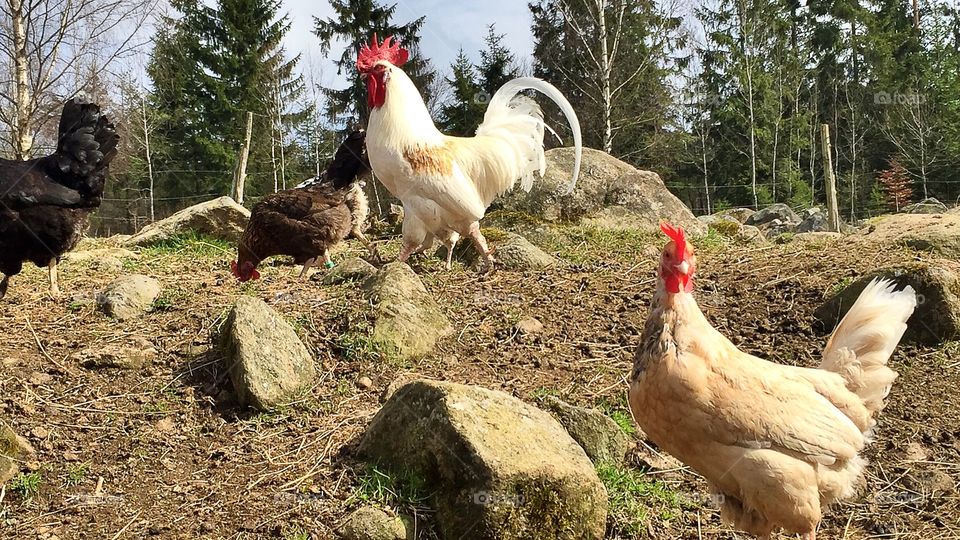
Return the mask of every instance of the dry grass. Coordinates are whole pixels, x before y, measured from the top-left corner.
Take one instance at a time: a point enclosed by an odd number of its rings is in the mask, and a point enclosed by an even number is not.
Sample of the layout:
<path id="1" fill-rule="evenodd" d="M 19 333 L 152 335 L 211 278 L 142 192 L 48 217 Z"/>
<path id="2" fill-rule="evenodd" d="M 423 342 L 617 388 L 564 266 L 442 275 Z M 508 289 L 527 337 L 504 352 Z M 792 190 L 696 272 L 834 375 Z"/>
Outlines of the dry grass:
<path id="1" fill-rule="evenodd" d="M 413 265 L 453 321 L 457 331 L 430 356 L 405 365 L 384 360 L 366 344 L 367 305 L 356 285 L 328 287 L 295 278 L 298 270 L 280 263 L 266 265 L 260 282 L 239 285 L 229 275 L 230 246 L 193 237 L 142 252 L 138 259 L 125 261 L 124 272 L 152 275 L 165 286 L 161 299 L 141 320 L 119 323 L 96 312 L 91 295 L 116 276 L 91 270 L 90 262 L 64 263 L 60 279 L 67 298 L 55 301 L 46 297 L 44 273 L 32 267 L 13 280 L 0 312 L 5 337 L 0 344 L 0 414 L 38 448 L 40 466 L 35 496 L 28 498 L 8 486 L 0 508 L 0 527 L 10 538 L 331 538 L 342 519 L 365 499 L 417 514 L 418 530 L 431 539 L 429 514 L 416 492 L 390 497 L 393 479 L 376 485 L 368 467 L 352 458 L 357 438 L 379 407 L 379 394 L 396 379 L 422 377 L 482 385 L 534 402 L 545 394 L 623 414 L 625 381 L 653 285 L 652 271 L 660 240 L 649 235 L 529 224 L 536 241 L 571 264 L 545 272 L 478 274 L 461 266 L 446 274 L 438 259 L 421 259 Z M 955 346 L 938 350 L 904 347 L 892 360 L 902 375 L 880 422 L 863 497 L 832 509 L 822 527 L 823 538 L 960 538 L 960 518 L 955 489 L 929 491 L 938 477 L 942 488 L 958 479 L 960 401 L 954 380 L 960 352 Z M 812 365 L 825 337 L 813 329 L 812 311 L 834 285 L 884 264 L 925 257 L 909 251 L 814 245 L 738 246 L 720 242 L 701 252 L 700 300 L 710 320 L 746 350 L 781 362 Z M 280 411 L 263 415 L 235 406 L 217 345 L 217 331 L 231 305 L 240 294 L 262 297 L 292 323 L 323 368 L 312 390 Z M 638 501 L 621 521 L 611 522 L 611 539 L 629 530 L 650 538 L 735 538 L 705 503 L 705 482 L 685 468 L 652 466 L 648 450 L 640 444 L 625 471 L 604 471 Z M 125 342 L 138 336 L 149 340 L 159 352 L 154 365 L 139 372 L 81 369 L 69 356 L 80 349 Z M 534 316 L 545 323 L 544 333 L 521 340 L 511 329 L 519 319 Z M 361 391 L 355 383 L 362 375 L 373 379 L 373 388 Z M 362 255 L 362 247 L 351 245 L 336 257 Z M 924 459 L 906 453 L 910 442 L 920 444 Z M 396 240 L 386 240 L 380 252 L 395 253 Z"/>

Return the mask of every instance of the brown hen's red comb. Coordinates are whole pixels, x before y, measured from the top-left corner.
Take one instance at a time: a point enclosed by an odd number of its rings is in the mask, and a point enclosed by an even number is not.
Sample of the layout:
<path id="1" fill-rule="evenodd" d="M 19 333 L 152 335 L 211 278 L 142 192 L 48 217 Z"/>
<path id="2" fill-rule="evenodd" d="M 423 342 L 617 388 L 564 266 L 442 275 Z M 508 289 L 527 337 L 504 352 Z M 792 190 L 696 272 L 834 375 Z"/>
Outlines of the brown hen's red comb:
<path id="1" fill-rule="evenodd" d="M 675 227 L 667 222 L 662 222 L 660 225 L 661 230 L 672 240 L 673 240 L 677 248 L 677 252 L 681 255 L 685 252 L 686 246 L 685 232 L 682 227 Z"/>
<path id="2" fill-rule="evenodd" d="M 362 47 L 359 52 L 356 65 L 359 72 L 365 73 L 371 70 L 376 62 L 386 60 L 395 66 L 399 67 L 406 63 L 409 57 L 409 52 L 400 46 L 399 42 L 395 41 L 393 36 L 387 37 L 381 45 L 375 32 L 369 44 Z"/>

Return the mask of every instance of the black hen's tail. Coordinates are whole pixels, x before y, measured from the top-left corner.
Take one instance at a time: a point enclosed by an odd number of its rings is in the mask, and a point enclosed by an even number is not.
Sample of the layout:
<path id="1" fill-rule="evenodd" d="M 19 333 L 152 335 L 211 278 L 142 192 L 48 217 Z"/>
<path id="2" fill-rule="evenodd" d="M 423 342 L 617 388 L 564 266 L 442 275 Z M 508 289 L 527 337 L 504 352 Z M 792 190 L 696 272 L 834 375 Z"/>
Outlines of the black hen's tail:
<path id="1" fill-rule="evenodd" d="M 335 188 L 340 189 L 348 186 L 360 175 L 370 169 L 365 147 L 365 131 L 361 129 L 351 132 L 338 148 L 332 161 L 328 166 L 324 174 L 325 178 L 321 182 L 331 182 Z"/>
<path id="2" fill-rule="evenodd" d="M 86 197 L 100 197 L 102 193 L 106 169 L 116 155 L 119 138 L 114 125 L 100 110 L 98 105 L 91 103 L 82 103 L 72 98 L 65 104 L 59 126 L 58 148 L 54 156 L 57 167 L 65 175 L 70 187 L 79 191 Z"/>

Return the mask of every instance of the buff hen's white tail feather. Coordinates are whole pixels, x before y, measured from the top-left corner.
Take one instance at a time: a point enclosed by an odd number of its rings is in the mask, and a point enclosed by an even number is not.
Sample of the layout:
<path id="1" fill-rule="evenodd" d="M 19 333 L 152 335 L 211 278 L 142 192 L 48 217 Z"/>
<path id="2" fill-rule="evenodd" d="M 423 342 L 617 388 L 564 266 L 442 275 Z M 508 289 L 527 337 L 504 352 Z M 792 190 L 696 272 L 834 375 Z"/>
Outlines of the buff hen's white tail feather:
<path id="1" fill-rule="evenodd" d="M 840 374 L 844 378 L 848 389 L 858 395 L 872 414 L 881 410 L 897 373 L 887 366 L 888 360 L 907 328 L 907 321 L 912 314 L 917 304 L 915 291 L 909 286 L 899 291 L 895 291 L 896 285 L 892 280 L 878 278 L 869 283 L 837 327 L 827 344 L 820 368 Z"/>
<path id="2" fill-rule="evenodd" d="M 569 123 L 573 132 L 575 149 L 575 162 L 571 181 L 567 188 L 567 193 L 572 192 L 578 179 L 582 152 L 582 141 L 579 122 L 573 107 L 557 88 L 541 79 L 530 77 L 523 77 L 508 81 L 496 92 L 488 106 L 483 121 L 476 132 L 478 136 L 488 136 L 506 139 L 516 151 L 521 188 L 528 192 L 532 187 L 534 171 L 542 176 L 545 172 L 546 164 L 543 146 L 545 127 L 542 110 L 535 102 L 519 93 L 525 90 L 532 89 L 544 94 L 558 105 Z"/>

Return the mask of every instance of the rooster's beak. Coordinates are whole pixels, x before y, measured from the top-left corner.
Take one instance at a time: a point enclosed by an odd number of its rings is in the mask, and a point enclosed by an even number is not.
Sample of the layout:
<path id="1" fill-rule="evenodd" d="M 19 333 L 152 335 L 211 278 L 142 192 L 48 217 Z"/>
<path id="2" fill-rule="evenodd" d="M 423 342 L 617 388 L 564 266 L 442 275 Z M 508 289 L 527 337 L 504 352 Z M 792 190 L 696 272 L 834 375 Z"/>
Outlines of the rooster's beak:
<path id="1" fill-rule="evenodd" d="M 685 276 L 689 274 L 690 268 L 690 264 L 685 260 L 680 263 L 681 264 L 674 266 L 680 274 Z"/>

